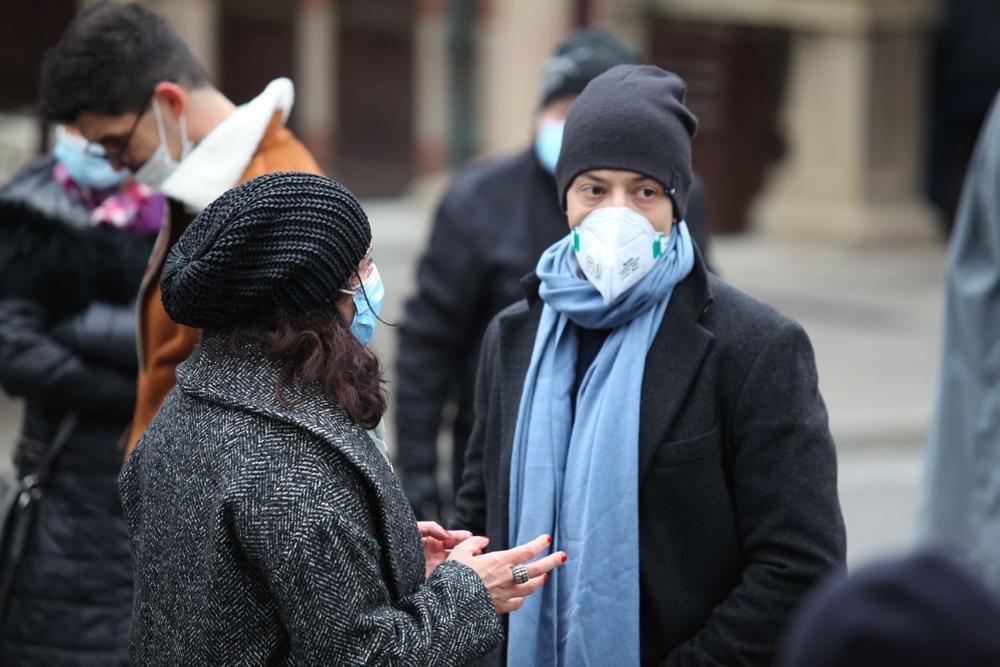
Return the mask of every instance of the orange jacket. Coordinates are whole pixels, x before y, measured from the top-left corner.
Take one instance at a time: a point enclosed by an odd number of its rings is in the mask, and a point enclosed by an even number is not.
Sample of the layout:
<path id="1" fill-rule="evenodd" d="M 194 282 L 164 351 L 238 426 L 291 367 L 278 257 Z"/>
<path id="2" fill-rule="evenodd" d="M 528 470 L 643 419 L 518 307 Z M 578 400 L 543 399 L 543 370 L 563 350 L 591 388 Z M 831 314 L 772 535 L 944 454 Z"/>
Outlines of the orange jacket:
<path id="1" fill-rule="evenodd" d="M 176 382 L 175 368 L 190 355 L 200 338 L 200 331 L 173 322 L 164 310 L 159 287 L 160 273 L 169 250 L 194 218 L 177 202 L 171 201 L 170 210 L 146 271 L 139 296 L 139 326 L 138 337 L 140 365 L 136 406 L 126 448 L 127 457 L 158 411 L 160 406 Z M 310 153 L 282 123 L 281 113 L 277 112 L 274 116 L 259 144 L 257 151 L 238 182 L 244 183 L 260 175 L 280 171 L 300 171 L 320 174 L 321 170 Z"/>

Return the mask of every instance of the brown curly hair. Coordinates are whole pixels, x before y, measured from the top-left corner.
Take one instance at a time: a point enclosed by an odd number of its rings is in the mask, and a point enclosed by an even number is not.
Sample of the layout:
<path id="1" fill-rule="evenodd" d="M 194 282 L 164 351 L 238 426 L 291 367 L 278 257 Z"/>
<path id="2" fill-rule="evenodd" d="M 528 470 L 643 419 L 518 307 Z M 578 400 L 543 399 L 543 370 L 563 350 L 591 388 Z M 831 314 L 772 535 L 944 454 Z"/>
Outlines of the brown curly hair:
<path id="1" fill-rule="evenodd" d="M 296 383 L 303 388 L 317 382 L 326 395 L 340 405 L 354 422 L 367 429 L 372 429 L 379 423 L 387 408 L 388 400 L 382 368 L 378 358 L 353 335 L 345 324 L 339 312 L 304 315 L 300 314 L 287 314 L 252 324 L 244 324 L 229 333 L 234 337 L 255 343 L 269 359 L 281 368 L 277 385 L 278 399 L 287 404 L 284 390 L 289 384 Z"/>

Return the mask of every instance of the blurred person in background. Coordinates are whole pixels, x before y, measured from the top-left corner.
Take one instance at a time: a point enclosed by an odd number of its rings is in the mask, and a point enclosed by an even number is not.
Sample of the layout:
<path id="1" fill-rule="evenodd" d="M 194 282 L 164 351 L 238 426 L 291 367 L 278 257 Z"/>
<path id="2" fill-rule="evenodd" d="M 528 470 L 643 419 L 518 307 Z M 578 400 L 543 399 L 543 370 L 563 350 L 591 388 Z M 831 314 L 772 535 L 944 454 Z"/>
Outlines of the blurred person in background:
<path id="1" fill-rule="evenodd" d="M 925 473 L 919 516 L 918 542 L 945 550 L 976 572 L 995 593 L 1000 594 L 1000 407 L 1000 97 L 996 98 L 984 125 L 970 165 L 952 234 L 948 263 L 944 340 L 935 416 L 928 437 Z"/>
<path id="2" fill-rule="evenodd" d="M 168 197 L 170 209 L 143 282 L 139 299 L 139 369 L 137 402 L 126 451 L 131 450 L 175 382 L 175 367 L 192 352 L 200 333 L 170 320 L 164 312 L 158 288 L 160 271 L 166 254 L 196 214 L 223 192 L 260 174 L 285 170 L 319 173 L 319 167 L 301 143 L 284 126 L 293 105 L 293 83 L 284 77 L 271 82 L 258 97 L 238 107 L 217 90 L 180 35 L 161 17 L 135 4 L 101 3 L 82 11 L 47 55 L 42 67 L 41 111 L 48 120 L 75 124 L 89 141 L 103 148 L 110 159 L 133 170 L 136 179 Z"/>
<path id="3" fill-rule="evenodd" d="M 692 185 L 691 140 L 698 123 L 684 103 L 687 86 L 680 77 L 653 66 L 617 66 L 592 80 L 569 111 L 555 177 L 570 233 L 545 250 L 526 286 L 528 297 L 498 314 L 485 333 L 463 484 L 456 499 L 457 527 L 490 537 L 492 549 L 520 543 L 524 535 L 543 529 L 572 557 L 510 620 L 504 652 L 491 654 L 489 665 L 772 665 L 775 643 L 795 607 L 815 583 L 844 564 L 846 541 L 838 497 L 836 455 L 809 339 L 799 324 L 733 288 L 708 271 L 684 221 Z"/>
<path id="4" fill-rule="evenodd" d="M 116 481 L 121 462 L 121 437 L 134 409 L 136 364 L 134 299 L 149 254 L 166 212 L 166 200 L 113 167 L 71 128 L 59 128 L 54 151 L 31 162 L 0 190 L 0 385 L 9 395 L 25 400 L 24 420 L 14 456 L 18 482 L 6 502 L 0 534 L 0 664 L 11 667 L 66 664 L 103 666 L 128 664 L 127 646 L 132 597 L 132 573 L 127 536 Z"/>
<path id="5" fill-rule="evenodd" d="M 779 650 L 778 667 L 996 667 L 1000 662 L 1000 603 L 975 577 L 949 558 L 933 552 L 921 553 L 866 566 L 851 575 L 834 578 L 809 597 L 795 616 Z"/>
<path id="6" fill-rule="evenodd" d="M 473 421 L 472 402 L 480 344 L 487 324 L 496 313 L 523 297 L 520 279 L 532 271 L 543 250 L 567 233 L 564 214 L 559 205 L 554 174 L 566 115 L 573 101 L 591 79 L 615 65 L 637 63 L 637 55 L 601 29 L 585 28 L 575 32 L 559 45 L 544 67 L 540 104 L 536 115 L 534 144 L 511 156 L 465 168 L 458 173 L 441 202 L 435 217 L 431 238 L 418 266 L 415 295 L 408 301 L 400 331 L 396 378 L 397 468 L 401 471 L 406 492 L 419 517 L 433 518 L 450 513 L 451 497 L 437 485 L 438 435 L 444 425 L 444 407 L 452 401 L 456 409 L 451 427 L 451 494 L 461 483 L 465 447 Z M 707 251 L 708 234 L 700 185 L 692 193 L 688 224 L 703 251 Z"/>
<path id="7" fill-rule="evenodd" d="M 520 566 L 550 548 L 545 535 L 504 553 L 480 554 L 488 540 L 417 521 L 393 473 L 378 427 L 387 404 L 379 360 L 368 348 L 385 291 L 374 261 L 369 220 L 350 191 L 326 177 L 297 173 L 263 175 L 223 195 L 194 220 L 169 254 L 160 281 L 168 315 L 205 332 L 193 355 L 179 366 L 177 384 L 122 469 L 121 488 L 135 562 L 136 587 L 131 656 L 135 665 L 462 665 L 494 648 L 502 637 L 498 614 L 515 610 L 566 558 L 561 551 Z M 515 567 L 523 568 L 525 579 L 515 582 Z"/>

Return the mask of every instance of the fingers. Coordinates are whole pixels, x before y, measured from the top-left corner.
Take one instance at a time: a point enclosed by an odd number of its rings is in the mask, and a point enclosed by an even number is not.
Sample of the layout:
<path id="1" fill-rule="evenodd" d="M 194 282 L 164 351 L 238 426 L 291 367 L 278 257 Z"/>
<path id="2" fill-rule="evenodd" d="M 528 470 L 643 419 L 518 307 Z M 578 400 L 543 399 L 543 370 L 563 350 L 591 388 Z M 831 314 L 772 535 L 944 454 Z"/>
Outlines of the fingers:
<path id="1" fill-rule="evenodd" d="M 548 574 L 544 574 L 533 578 L 524 584 L 515 585 L 511 592 L 512 599 L 515 598 L 526 598 L 543 586 L 548 581 Z"/>
<path id="2" fill-rule="evenodd" d="M 529 576 L 533 578 L 543 575 L 564 564 L 567 560 L 567 556 L 565 552 L 559 551 L 532 562 L 524 564 Z"/>
<path id="3" fill-rule="evenodd" d="M 441 551 L 445 551 L 445 543 L 433 537 L 425 537 L 421 539 L 426 553 L 429 550 L 433 552 Z"/>
<path id="4" fill-rule="evenodd" d="M 463 541 L 473 536 L 473 535 L 470 531 L 460 530 L 450 530 L 450 539 L 445 541 L 445 548 L 451 548 Z"/>
<path id="5" fill-rule="evenodd" d="M 481 554 L 489 542 L 488 538 L 481 536 L 473 536 L 455 545 L 452 550 L 452 557 L 461 556 L 477 556 Z"/>
<path id="6" fill-rule="evenodd" d="M 451 537 L 450 533 L 439 524 L 437 522 L 429 521 L 418 521 L 418 527 L 421 537 L 431 537 L 439 539 L 443 542 L 447 542 Z"/>
<path id="7" fill-rule="evenodd" d="M 527 543 L 513 548 L 505 552 L 504 560 L 511 565 L 525 562 L 534 558 L 551 545 L 552 541 L 551 537 L 547 535 L 542 535 Z"/>

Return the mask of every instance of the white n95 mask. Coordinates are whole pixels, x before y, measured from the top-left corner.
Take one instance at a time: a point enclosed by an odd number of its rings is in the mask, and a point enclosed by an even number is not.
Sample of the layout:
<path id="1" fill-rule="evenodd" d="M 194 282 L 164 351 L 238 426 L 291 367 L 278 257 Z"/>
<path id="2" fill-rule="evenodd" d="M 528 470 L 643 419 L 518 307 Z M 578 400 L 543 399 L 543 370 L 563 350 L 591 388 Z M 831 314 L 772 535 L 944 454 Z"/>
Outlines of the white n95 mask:
<path id="1" fill-rule="evenodd" d="M 655 263 L 666 251 L 667 237 L 654 229 L 648 219 L 628 207 L 604 207 L 591 212 L 572 232 L 573 249 L 584 276 L 594 285 L 601 295 L 605 304 L 609 304 L 637 283 L 651 271 Z"/>

